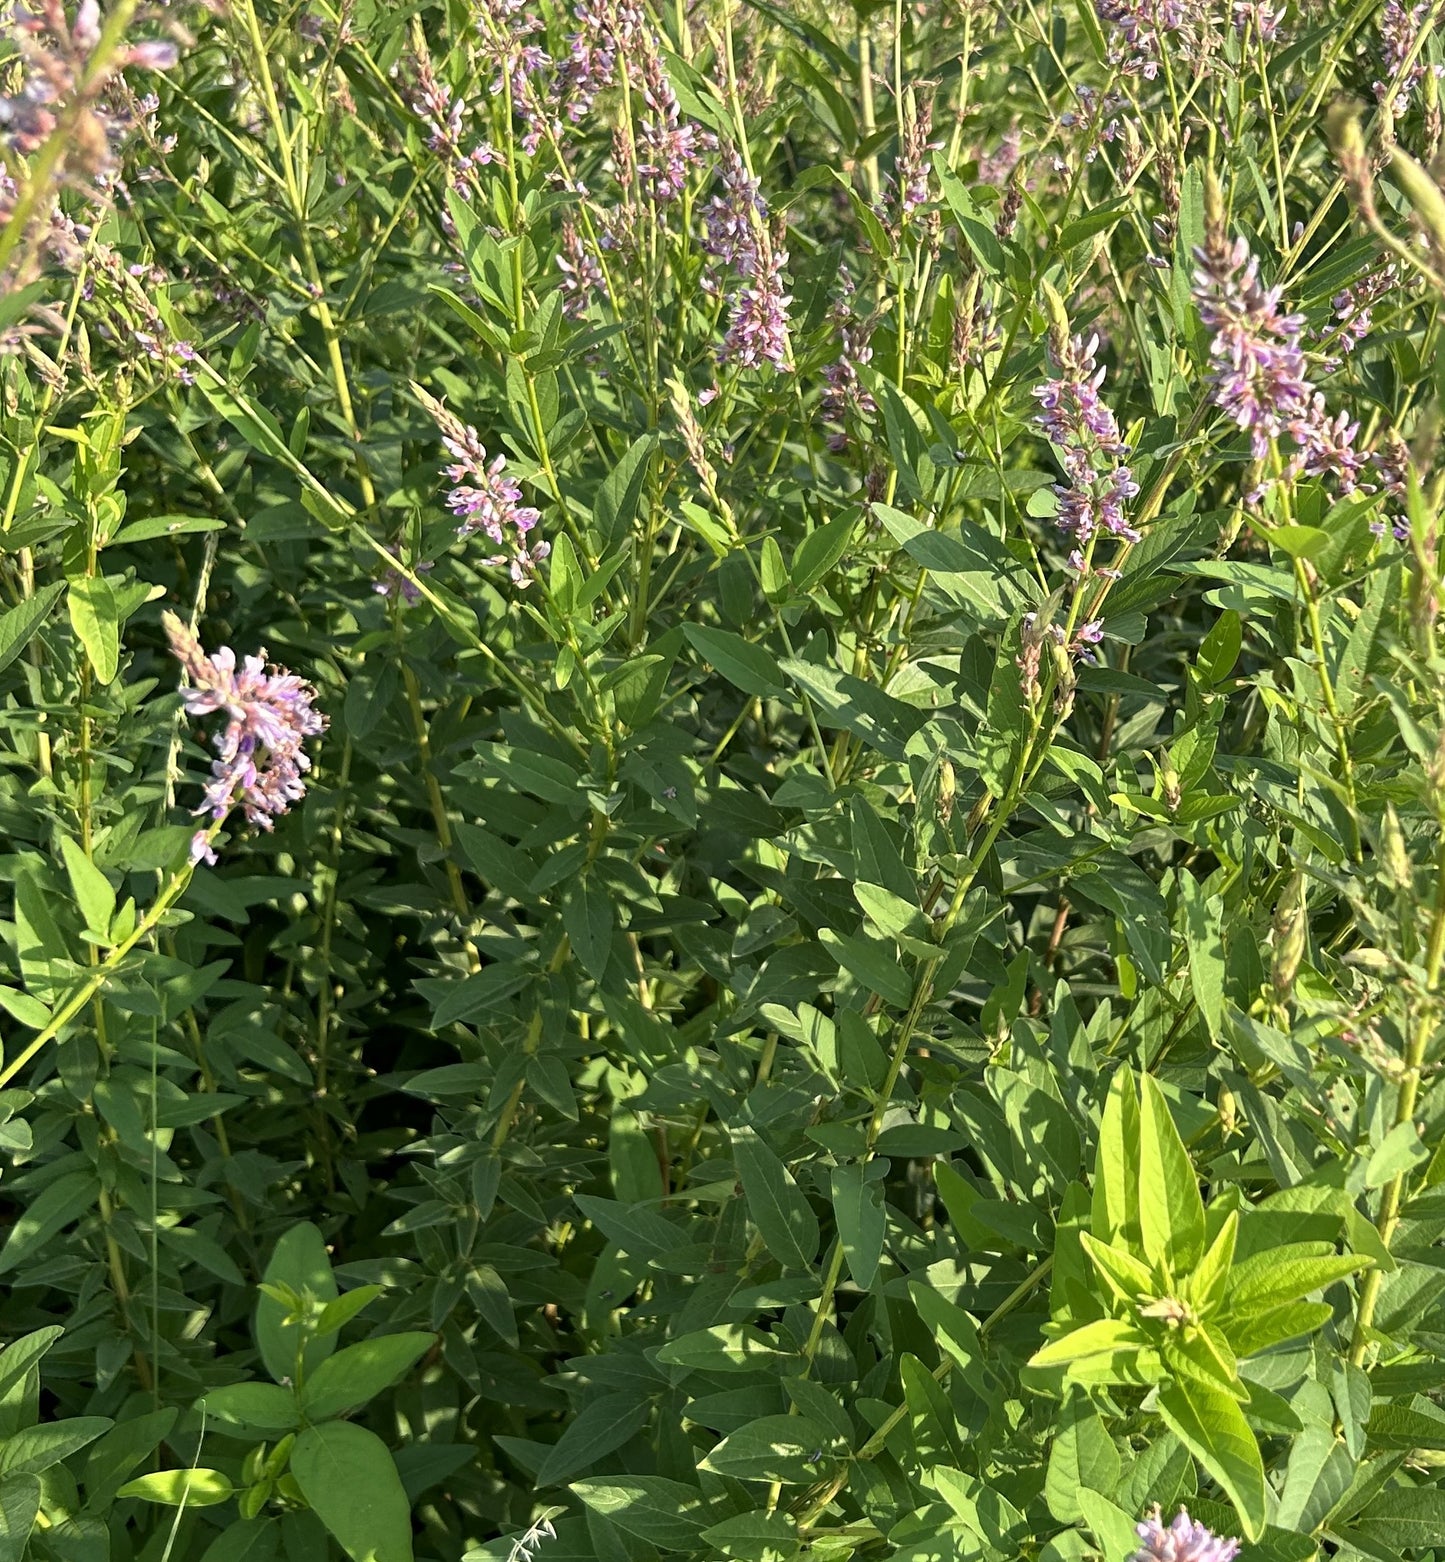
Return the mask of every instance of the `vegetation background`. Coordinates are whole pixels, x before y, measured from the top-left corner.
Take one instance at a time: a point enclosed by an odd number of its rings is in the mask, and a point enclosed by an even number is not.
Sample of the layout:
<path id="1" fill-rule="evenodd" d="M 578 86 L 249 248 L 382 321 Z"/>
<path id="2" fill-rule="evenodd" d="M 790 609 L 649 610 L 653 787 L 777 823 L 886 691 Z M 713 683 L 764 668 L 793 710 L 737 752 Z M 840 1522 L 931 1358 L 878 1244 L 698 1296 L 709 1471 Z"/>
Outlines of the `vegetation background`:
<path id="1" fill-rule="evenodd" d="M 851 0 L 230 2 L 213 8 L 16 0 L 5 9 L 0 332 L 0 960 L 0 1562 L 658 1562 L 662 1559 L 1117 1562 L 1354 1562 L 1445 1557 L 1445 1093 L 1440 1074 L 1445 902 L 1439 329 L 1445 270 L 1439 5 L 1371 0 Z"/>

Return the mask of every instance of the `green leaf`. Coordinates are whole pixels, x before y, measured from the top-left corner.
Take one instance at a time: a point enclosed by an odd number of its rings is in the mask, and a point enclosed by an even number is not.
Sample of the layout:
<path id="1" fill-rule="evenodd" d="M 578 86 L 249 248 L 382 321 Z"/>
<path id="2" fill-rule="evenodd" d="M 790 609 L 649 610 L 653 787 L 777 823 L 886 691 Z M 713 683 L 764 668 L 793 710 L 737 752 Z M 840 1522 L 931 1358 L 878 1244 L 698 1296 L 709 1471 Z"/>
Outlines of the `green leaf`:
<path id="1" fill-rule="evenodd" d="M 774 1415 L 759 1418 L 738 1429 L 713 1448 L 699 1467 L 736 1480 L 778 1481 L 784 1484 L 807 1485 L 818 1479 L 818 1465 L 833 1443 L 830 1432 L 802 1415 Z"/>
<path id="2" fill-rule="evenodd" d="M 66 585 L 62 580 L 45 585 L 32 596 L 0 614 L 0 671 L 9 666 L 21 653 L 45 620 Z"/>
<path id="3" fill-rule="evenodd" d="M 86 652 L 98 682 L 106 686 L 116 678 L 119 664 L 119 615 L 115 595 L 108 581 L 103 576 L 77 577 L 71 581 L 67 600 L 71 623 Z"/>
<path id="4" fill-rule="evenodd" d="M 793 588 L 801 594 L 808 591 L 828 574 L 847 552 L 857 520 L 856 512 L 848 511 L 812 530 L 799 544 L 794 553 L 789 571 Z"/>
<path id="5" fill-rule="evenodd" d="M 28 1543 L 41 1505 L 41 1483 L 36 1475 L 16 1475 L 0 1481 L 0 1562 L 21 1562 L 27 1554 Z"/>
<path id="6" fill-rule="evenodd" d="M 603 980 L 610 959 L 614 926 L 614 911 L 611 896 L 607 890 L 584 874 L 564 890 L 562 902 L 562 922 L 572 947 L 583 968 L 596 983 Z"/>
<path id="7" fill-rule="evenodd" d="M 335 1299 L 338 1293 L 322 1234 L 315 1225 L 302 1222 L 289 1228 L 278 1240 L 262 1278 L 269 1284 L 284 1284 L 298 1293 L 308 1293 L 323 1304 Z M 277 1382 L 297 1378 L 297 1353 L 302 1341 L 297 1327 L 286 1322 L 287 1307 L 263 1293 L 257 1301 L 254 1329 L 257 1346 L 268 1371 Z M 303 1376 L 310 1374 L 336 1349 L 335 1334 L 312 1340 L 305 1347 Z"/>
<path id="8" fill-rule="evenodd" d="M 1181 871 L 1178 879 L 1189 958 L 1189 973 L 1191 988 L 1211 1039 L 1217 1042 L 1222 1035 L 1224 1016 L 1225 956 L 1221 926 L 1220 901 L 1206 896 L 1200 883 L 1188 871 Z"/>
<path id="9" fill-rule="evenodd" d="M 1100 1416 L 1087 1399 L 1075 1392 L 1065 1407 L 1049 1452 L 1044 1493 L 1049 1510 L 1060 1523 L 1073 1523 L 1085 1517 L 1080 1505 L 1080 1493 L 1085 1488 L 1098 1492 L 1113 1492 L 1120 1476 L 1122 1463 L 1119 1453 Z"/>
<path id="10" fill-rule="evenodd" d="M 1068 1365 L 1083 1359 L 1096 1356 L 1112 1357 L 1133 1355 L 1149 1346 L 1149 1339 L 1132 1320 L 1106 1318 L 1091 1321 L 1040 1348 L 1030 1359 L 1029 1366 L 1040 1367 Z"/>
<path id="11" fill-rule="evenodd" d="M 95 1209 L 101 1184 L 90 1171 L 64 1172 L 28 1202 L 9 1230 L 4 1246 L 0 1251 L 0 1273 L 6 1273 L 23 1263 L 75 1220 Z"/>
<path id="12" fill-rule="evenodd" d="M 885 936 L 896 939 L 928 940 L 930 932 L 927 920 L 916 902 L 905 899 L 880 885 L 856 881 L 852 887 L 855 898 L 870 920 Z"/>
<path id="13" fill-rule="evenodd" d="M 570 1489 L 587 1507 L 627 1532 L 666 1550 L 687 1550 L 694 1545 L 707 1517 L 697 1488 L 659 1476 L 616 1475 L 600 1479 L 575 1481 Z"/>
<path id="14" fill-rule="evenodd" d="M 412 1562 L 413 1551 L 409 1504 L 390 1452 L 375 1434 L 352 1422 L 336 1421 L 302 1430 L 291 1453 L 290 1469 L 308 1503 L 352 1562 Z"/>
<path id="15" fill-rule="evenodd" d="M 1129 1556 L 1137 1549 L 1138 1541 L 1133 1518 L 1105 1496 L 1091 1489 L 1085 1488 L 1078 1493 L 1078 1506 L 1081 1519 L 1099 1542 L 1105 1556 L 1113 1560 Z"/>
<path id="16" fill-rule="evenodd" d="M 769 652 L 730 631 L 689 623 L 684 626 L 684 634 L 690 645 L 730 682 L 746 693 L 766 697 L 779 697 L 788 693 L 782 671 Z"/>
<path id="17" fill-rule="evenodd" d="M 866 1177 L 866 1168 L 857 1162 L 833 1167 L 830 1176 L 832 1201 L 839 1234 L 850 1274 L 861 1290 L 868 1291 L 872 1286 L 883 1251 L 887 1221 L 881 1184 Z"/>
<path id="18" fill-rule="evenodd" d="M 81 1417 L 33 1426 L 17 1432 L 0 1444 L 0 1476 L 23 1474 L 41 1474 L 98 1438 L 112 1427 L 112 1420 L 104 1417 Z"/>
<path id="19" fill-rule="evenodd" d="M 195 1468 L 157 1472 L 134 1480 L 121 1487 L 117 1495 L 121 1498 L 136 1498 L 169 1506 L 204 1507 L 214 1506 L 226 1501 L 234 1494 L 235 1487 L 226 1475 L 213 1469 Z"/>
<path id="20" fill-rule="evenodd" d="M 402 1377 L 436 1342 L 436 1336 L 428 1332 L 415 1331 L 373 1337 L 340 1350 L 323 1362 L 308 1376 L 300 1396 L 300 1406 L 309 1420 L 316 1421 L 335 1416 L 366 1403 Z"/>
<path id="21" fill-rule="evenodd" d="M 1143 1250 L 1139 1210 L 1138 1169 L 1141 1161 L 1140 1112 L 1132 1070 L 1126 1065 L 1119 1066 L 1111 1079 L 1097 1145 L 1091 1212 L 1092 1235 L 1115 1247 L 1121 1247 L 1142 1258 Z"/>
<path id="22" fill-rule="evenodd" d="M 85 854 L 79 844 L 67 836 L 61 836 L 61 846 L 67 872 L 76 901 L 89 930 L 103 937 L 108 934 L 116 905 L 115 893 L 107 878 Z"/>
<path id="23" fill-rule="evenodd" d="M 1391 1487 L 1370 1502 L 1355 1522 L 1355 1526 L 1365 1536 L 1383 1543 L 1398 1555 L 1408 1548 L 1438 1546 L 1445 1533 L 1445 1488 L 1438 1486 L 1421 1486 L 1413 1488 Z"/>
<path id="24" fill-rule="evenodd" d="M 630 531 L 639 507 L 648 472 L 649 459 L 657 443 L 657 434 L 649 432 L 635 441 L 599 488 L 593 505 L 593 520 L 607 550 L 615 549 Z"/>
<path id="25" fill-rule="evenodd" d="M 1231 1395 L 1192 1380 L 1178 1379 L 1158 1392 L 1158 1408 L 1166 1423 L 1231 1498 L 1249 1540 L 1257 1539 L 1264 1529 L 1266 1514 L 1266 1487 L 1260 1450 L 1237 1402 Z"/>
<path id="26" fill-rule="evenodd" d="M 607 1455 L 622 1447 L 648 1423 L 650 1406 L 633 1393 L 619 1392 L 605 1395 L 584 1407 L 569 1423 L 545 1457 L 536 1477 L 538 1488 L 560 1484 L 573 1479 Z"/>
<path id="27" fill-rule="evenodd" d="M 817 1255 L 820 1236 L 818 1220 L 806 1198 L 787 1169 L 750 1126 L 740 1125 L 729 1129 L 734 1158 L 743 1187 L 748 1212 L 773 1257 L 788 1267 L 808 1269 Z"/>
<path id="28" fill-rule="evenodd" d="M 1141 1235 L 1145 1257 L 1152 1262 L 1164 1261 L 1172 1274 L 1182 1275 L 1194 1267 L 1202 1257 L 1205 1235 L 1205 1215 L 1197 1178 L 1162 1091 L 1152 1076 L 1145 1073 L 1141 1081 L 1140 1156 L 1138 1181 Z"/>
<path id="29" fill-rule="evenodd" d="M 660 1364 L 713 1371 L 760 1370 L 776 1373 L 788 1354 L 775 1340 L 754 1327 L 742 1325 L 719 1325 L 708 1329 L 690 1332 L 658 1348 L 656 1358 Z"/>

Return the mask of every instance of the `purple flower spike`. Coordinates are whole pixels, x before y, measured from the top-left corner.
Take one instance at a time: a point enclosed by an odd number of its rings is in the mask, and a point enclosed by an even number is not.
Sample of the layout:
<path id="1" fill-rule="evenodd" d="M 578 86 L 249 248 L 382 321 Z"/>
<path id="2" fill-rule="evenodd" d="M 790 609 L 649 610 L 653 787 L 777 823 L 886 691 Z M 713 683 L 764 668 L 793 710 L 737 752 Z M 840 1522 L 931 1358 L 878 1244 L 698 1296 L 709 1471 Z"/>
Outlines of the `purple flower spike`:
<path id="1" fill-rule="evenodd" d="M 1152 1515 L 1135 1528 L 1143 1544 L 1130 1558 L 1128 1562 L 1232 1562 L 1241 1547 L 1238 1539 L 1218 1537 L 1203 1525 L 1192 1520 L 1186 1509 L 1181 1508 L 1172 1523 L 1164 1525 L 1157 1505 Z"/>
<path id="2" fill-rule="evenodd" d="M 465 538 L 480 532 L 504 550 L 500 561 L 538 557 L 535 546 L 528 554 L 527 536 L 541 519 L 539 510 L 523 504 L 520 483 L 505 474 L 506 458 L 501 453 L 489 459 L 476 429 L 463 423 L 435 398 L 417 386 L 413 387 L 436 423 L 446 448 L 456 460 L 443 470 L 455 485 L 446 498 L 447 507 L 459 518 L 458 535 Z"/>
<path id="3" fill-rule="evenodd" d="M 208 657 L 194 632 L 168 612 L 163 621 L 173 654 L 181 663 L 189 685 L 182 691 L 187 712 L 194 717 L 224 711 L 228 722 L 212 741 L 217 754 L 202 807 L 194 811 L 220 821 L 239 803 L 249 823 L 269 831 L 274 819 L 305 795 L 304 773 L 311 767 L 303 742 L 325 731 L 326 718 L 314 709 L 315 690 L 306 680 L 266 663 L 264 653 L 246 657 L 238 669 L 236 653 L 226 646 Z M 192 843 L 193 860 L 215 861 L 201 832 Z"/>
<path id="4" fill-rule="evenodd" d="M 1036 420 L 1057 449 L 1070 482 L 1053 486 L 1059 505 L 1057 524 L 1075 543 L 1078 554 L 1100 529 L 1133 543 L 1140 537 L 1126 519 L 1125 504 L 1140 492 L 1129 467 L 1121 462 L 1129 453 L 1113 413 L 1098 394 L 1107 371 L 1095 363 L 1099 340 L 1095 335 L 1086 342 L 1079 338 L 1054 345 L 1060 375 L 1033 390 L 1042 408 Z"/>

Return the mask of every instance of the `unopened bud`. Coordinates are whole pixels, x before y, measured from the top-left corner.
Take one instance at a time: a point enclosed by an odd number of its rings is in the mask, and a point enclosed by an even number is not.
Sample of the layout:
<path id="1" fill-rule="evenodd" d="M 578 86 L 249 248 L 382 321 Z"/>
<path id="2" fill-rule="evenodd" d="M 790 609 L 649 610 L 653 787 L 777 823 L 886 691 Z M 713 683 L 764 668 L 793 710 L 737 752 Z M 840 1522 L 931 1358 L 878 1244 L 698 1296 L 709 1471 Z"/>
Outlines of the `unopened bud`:
<path id="1" fill-rule="evenodd" d="M 1054 287 L 1046 280 L 1041 283 L 1048 323 L 1048 336 L 1049 348 L 1055 363 L 1061 367 L 1066 366 L 1071 360 L 1069 319 L 1063 300 Z"/>
<path id="2" fill-rule="evenodd" d="M 938 816 L 942 823 L 947 824 L 952 817 L 956 795 L 956 774 L 950 760 L 945 757 L 940 760 L 938 787 Z"/>
<path id="3" fill-rule="evenodd" d="M 1237 1129 L 1238 1117 L 1237 1103 L 1233 1092 L 1226 1086 L 1221 1086 L 1218 1094 L 1217 1111 L 1223 1139 L 1228 1140 Z"/>
<path id="4" fill-rule="evenodd" d="M 1212 246 L 1223 241 L 1226 234 L 1226 223 L 1222 191 L 1212 169 L 1206 165 L 1203 176 L 1203 189 L 1206 239 Z"/>
<path id="5" fill-rule="evenodd" d="M 1160 773 L 1161 796 L 1171 813 L 1176 813 L 1182 800 L 1182 787 L 1177 771 L 1166 757 Z"/>
<path id="6" fill-rule="evenodd" d="M 1391 174 L 1407 197 L 1417 222 L 1428 237 L 1436 256 L 1445 255 L 1445 194 L 1422 166 L 1396 144 L 1391 150 Z"/>
<path id="7" fill-rule="evenodd" d="M 1271 981 L 1276 997 L 1283 1001 L 1291 992 L 1306 951 L 1308 936 L 1306 881 L 1303 873 L 1297 872 L 1291 877 L 1275 908 L 1273 931 L 1273 957 Z"/>
<path id="8" fill-rule="evenodd" d="M 1413 886 L 1413 870 L 1398 816 L 1392 804 L 1387 804 L 1383 826 L 1382 857 L 1386 878 L 1398 891 L 1409 891 Z"/>

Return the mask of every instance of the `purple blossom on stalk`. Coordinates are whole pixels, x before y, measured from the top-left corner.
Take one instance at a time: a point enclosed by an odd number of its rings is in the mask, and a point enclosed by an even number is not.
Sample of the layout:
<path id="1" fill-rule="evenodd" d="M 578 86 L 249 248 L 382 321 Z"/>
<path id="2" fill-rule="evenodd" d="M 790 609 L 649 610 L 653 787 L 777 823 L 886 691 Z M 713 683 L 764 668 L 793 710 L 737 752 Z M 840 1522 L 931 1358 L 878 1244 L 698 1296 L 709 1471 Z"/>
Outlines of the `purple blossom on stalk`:
<path id="1" fill-rule="evenodd" d="M 926 100 L 923 105 L 908 114 L 895 171 L 895 179 L 901 214 L 905 219 L 930 200 L 929 169 L 927 155 L 934 145 L 929 141 L 932 125 L 933 106 Z"/>
<path id="2" fill-rule="evenodd" d="M 1365 487 L 1358 480 L 1367 458 L 1354 447 L 1359 425 L 1343 413 L 1330 417 L 1324 396 L 1311 383 L 1302 342 L 1304 317 L 1282 310 L 1280 287 L 1265 288 L 1259 280 L 1257 261 L 1244 238 L 1230 243 L 1221 231 L 1211 231 L 1205 246 L 1198 248 L 1194 295 L 1202 320 L 1211 333 L 1212 399 L 1251 439 L 1252 459 L 1262 462 L 1274 441 L 1287 434 L 1297 448 L 1289 456 L 1284 475 L 1333 476 L 1343 494 Z"/>
<path id="3" fill-rule="evenodd" d="M 783 272 L 788 260 L 787 252 L 770 242 L 756 261 L 754 268 L 733 298 L 729 328 L 719 354 L 720 362 L 736 364 L 739 368 L 756 368 L 766 361 L 780 372 L 789 372 L 787 307 L 792 297 L 784 289 Z"/>
<path id="4" fill-rule="evenodd" d="M 1215 365 L 1212 381 L 1214 402 L 1251 436 L 1253 459 L 1263 460 L 1271 442 L 1303 418 L 1314 396 L 1300 339 L 1305 322 L 1302 315 L 1282 312 L 1280 287 L 1265 288 L 1259 280 L 1258 263 L 1243 237 L 1231 244 L 1218 235 L 1198 251 L 1194 295 L 1202 320 L 1212 336 L 1210 353 Z"/>
<path id="5" fill-rule="evenodd" d="M 1232 10 L 1234 27 L 1237 33 L 1244 35 L 1252 27 L 1256 36 L 1263 42 L 1273 42 L 1277 37 L 1284 10 L 1284 6 L 1272 4 L 1267 0 L 1233 0 Z"/>
<path id="6" fill-rule="evenodd" d="M 562 222 L 560 247 L 556 263 L 562 274 L 562 290 L 564 297 L 564 312 L 571 318 L 578 318 L 583 314 L 594 297 L 603 291 L 605 279 L 599 260 L 586 245 L 573 222 L 569 219 Z"/>
<path id="7" fill-rule="evenodd" d="M 1400 279 L 1397 266 L 1391 262 L 1351 284 L 1333 297 L 1331 303 L 1341 336 L 1346 341 L 1358 343 L 1364 339 L 1372 326 L 1372 310 L 1376 303 L 1399 287 Z"/>
<path id="8" fill-rule="evenodd" d="M 8 31 L 19 67 L 13 93 L 0 97 L 0 142 L 19 159 L 40 150 L 60 124 L 62 114 L 70 111 L 63 156 L 55 178 L 65 171 L 82 174 L 92 180 L 91 194 L 109 190 L 114 182 L 115 148 L 130 122 L 104 95 L 120 71 L 128 67 L 164 71 L 175 65 L 180 49 L 172 39 L 143 39 L 115 48 L 99 69 L 92 58 L 103 35 L 98 0 L 82 0 L 70 21 L 61 0 L 32 0 L 7 7 Z"/>
<path id="9" fill-rule="evenodd" d="M 502 551 L 486 560 L 487 564 L 513 566 L 513 578 L 524 585 L 536 561 L 546 557 L 549 549 L 545 543 L 528 544 L 527 538 L 541 517 L 537 509 L 523 504 L 520 483 L 505 474 L 506 458 L 501 453 L 489 459 L 476 429 L 464 423 L 419 386 L 412 387 L 432 417 L 454 462 L 443 470 L 455 485 L 447 496 L 446 505 L 459 519 L 457 534 L 465 539 L 481 531 Z"/>
<path id="10" fill-rule="evenodd" d="M 649 34 L 642 61 L 643 99 L 650 113 L 643 119 L 638 136 L 638 171 L 648 192 L 661 204 L 681 197 L 691 166 L 716 145 L 716 138 L 690 121 L 683 121 L 678 101 L 663 66 L 655 41 Z"/>
<path id="11" fill-rule="evenodd" d="M 606 0 L 582 0 L 572 12 L 579 26 L 568 38 L 569 54 L 559 69 L 568 120 L 576 124 L 589 112 L 598 95 L 612 82 L 616 71 L 619 48 L 628 45 L 640 20 L 635 5 L 615 5 Z"/>
<path id="12" fill-rule="evenodd" d="M 315 688 L 304 679 L 266 663 L 264 651 L 237 664 L 236 652 L 226 646 L 207 656 L 194 632 L 169 612 L 162 619 L 172 651 L 182 666 L 188 686 L 182 691 L 186 710 L 192 717 L 224 712 L 228 720 L 211 742 L 217 754 L 201 807 L 193 811 L 221 822 L 237 804 L 252 825 L 270 831 L 276 818 L 305 795 L 304 775 L 311 767 L 303 743 L 325 731 L 326 718 L 314 708 Z M 215 861 L 204 831 L 192 846 L 193 860 Z"/>
<path id="13" fill-rule="evenodd" d="M 406 606 L 413 606 L 422 599 L 422 593 L 418 585 L 395 565 L 384 567 L 382 574 L 373 582 L 372 590 L 377 594 L 388 599 L 396 597 Z M 412 575 L 430 573 L 435 565 L 430 561 L 420 561 L 413 567 Z"/>
<path id="14" fill-rule="evenodd" d="M 856 415 L 867 416 L 876 411 L 876 401 L 860 381 L 859 369 L 872 361 L 873 353 L 869 339 L 871 332 L 871 323 L 858 319 L 847 306 L 839 312 L 840 338 L 840 356 L 823 369 L 823 376 L 828 386 L 820 402 L 820 414 L 827 421 L 842 422 L 850 412 Z M 833 448 L 842 448 L 842 443 L 836 443 Z"/>
<path id="15" fill-rule="evenodd" d="M 1123 459 L 1129 452 L 1112 411 L 1098 394 L 1107 371 L 1096 363 L 1098 336 L 1066 338 L 1062 327 L 1052 336 L 1051 349 L 1060 373 L 1033 391 L 1042 408 L 1036 420 L 1058 450 L 1069 482 L 1053 486 L 1059 505 L 1056 524 L 1075 544 L 1070 566 L 1081 569 L 1086 545 L 1100 529 L 1133 543 L 1139 535 L 1126 520 L 1125 505 L 1140 491 Z"/>
<path id="16" fill-rule="evenodd" d="M 1398 0 L 1386 0 L 1379 21 L 1387 79 L 1372 83 L 1377 100 L 1383 103 L 1390 94 L 1393 80 L 1404 68 L 1404 73 L 1395 86 L 1390 108 L 1396 116 L 1403 116 L 1407 111 L 1414 93 L 1427 68 L 1417 44 L 1422 30 L 1431 15 L 1439 9 L 1439 0 L 1423 0 L 1408 9 Z M 1404 62 L 1413 58 L 1407 69 Z"/>
<path id="17" fill-rule="evenodd" d="M 758 180 L 748 173 L 744 160 L 736 147 L 728 142 L 722 146 L 717 171 L 722 187 L 720 193 L 714 194 L 703 209 L 704 231 L 701 246 L 716 268 L 733 270 L 744 276 L 749 275 L 757 263 L 758 235 L 767 221 L 768 207 Z M 718 284 L 711 266 L 703 284 L 706 291 L 717 292 Z"/>
<path id="18" fill-rule="evenodd" d="M 1217 1536 L 1202 1524 L 1192 1520 L 1184 1507 L 1170 1524 L 1164 1525 L 1157 1505 L 1152 1515 L 1136 1527 L 1136 1532 L 1143 1543 L 1127 1562 L 1233 1562 L 1240 1549 L 1240 1542 L 1236 1539 Z"/>
<path id="19" fill-rule="evenodd" d="M 1158 73 L 1167 44 L 1164 35 L 1178 31 L 1186 24 L 1187 8 L 1183 0 L 1095 0 L 1095 10 L 1100 20 L 1108 23 L 1117 31 L 1120 41 L 1110 49 L 1111 60 L 1127 74 L 1139 74 L 1152 81 Z"/>

